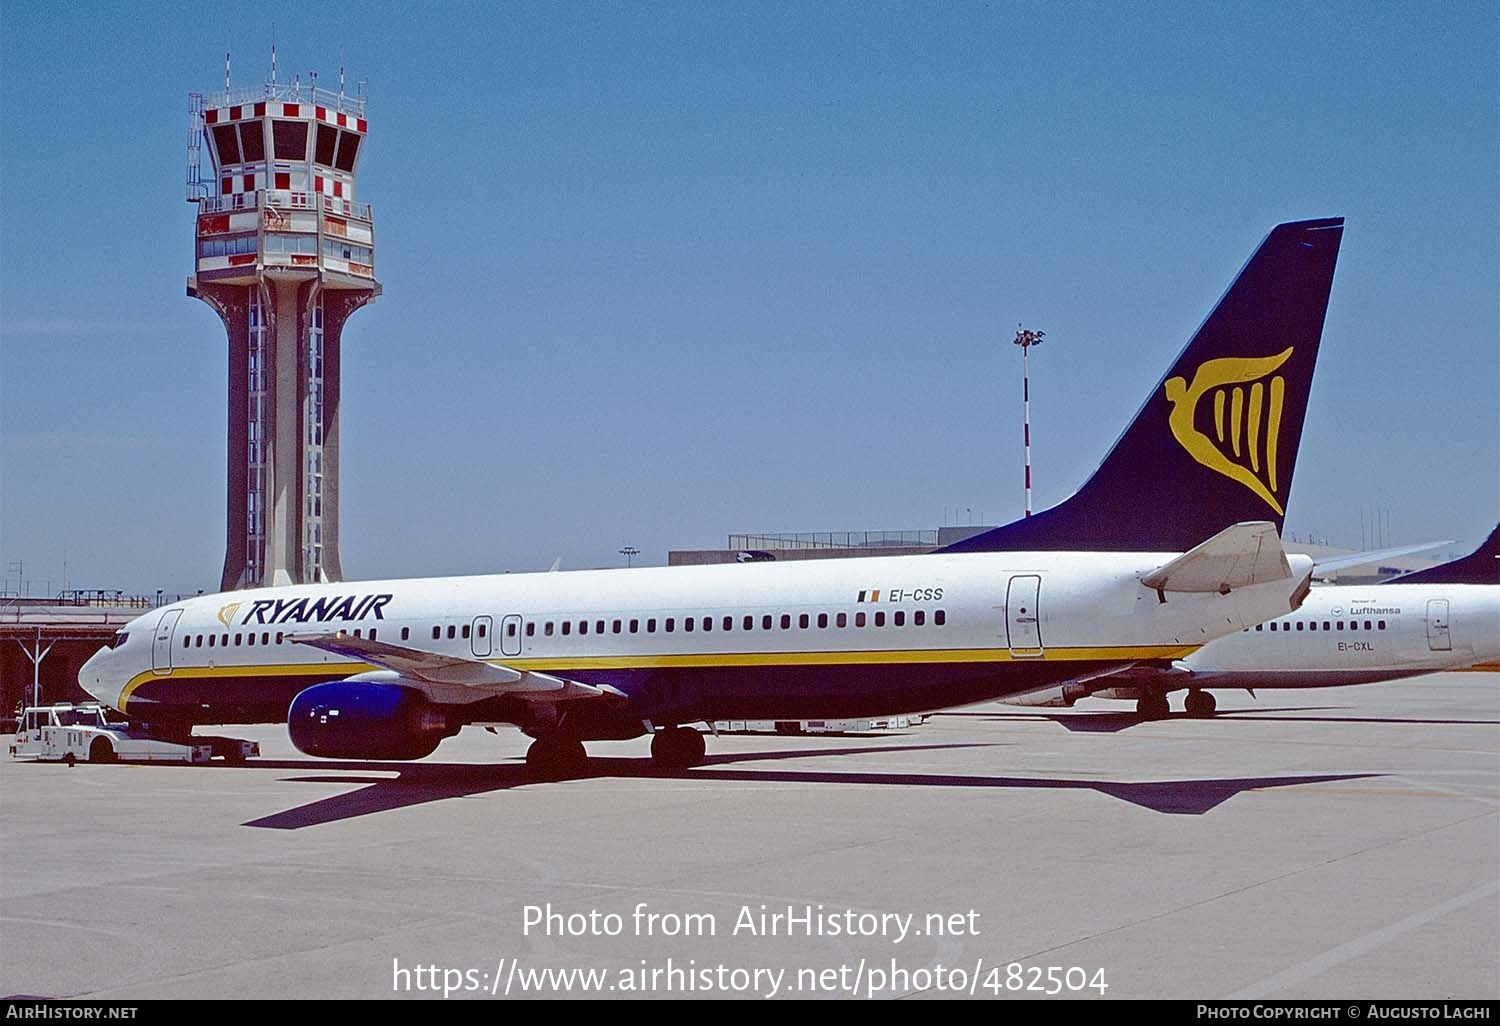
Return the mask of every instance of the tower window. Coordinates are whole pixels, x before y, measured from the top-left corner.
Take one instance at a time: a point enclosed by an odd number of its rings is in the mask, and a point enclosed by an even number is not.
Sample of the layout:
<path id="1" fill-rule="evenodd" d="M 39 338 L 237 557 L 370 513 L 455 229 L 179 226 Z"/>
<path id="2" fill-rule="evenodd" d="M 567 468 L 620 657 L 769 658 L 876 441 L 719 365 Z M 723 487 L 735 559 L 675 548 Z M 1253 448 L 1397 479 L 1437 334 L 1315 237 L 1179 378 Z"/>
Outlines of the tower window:
<path id="1" fill-rule="evenodd" d="M 240 127 L 241 137 L 241 150 L 244 163 L 256 163 L 265 159 L 265 149 L 263 133 L 263 121 L 256 120 L 242 123 Z"/>
<path id="2" fill-rule="evenodd" d="M 317 129 L 315 151 L 315 161 L 320 165 L 333 166 L 337 140 L 337 130 L 331 126 L 319 123 Z"/>
<path id="3" fill-rule="evenodd" d="M 235 125 L 217 125 L 212 130 L 212 135 L 221 166 L 241 163 L 240 149 Z"/>
<path id="4" fill-rule="evenodd" d="M 277 120 L 273 122 L 273 139 L 275 158 L 279 160 L 292 160 L 301 161 L 306 159 L 308 122 Z"/>

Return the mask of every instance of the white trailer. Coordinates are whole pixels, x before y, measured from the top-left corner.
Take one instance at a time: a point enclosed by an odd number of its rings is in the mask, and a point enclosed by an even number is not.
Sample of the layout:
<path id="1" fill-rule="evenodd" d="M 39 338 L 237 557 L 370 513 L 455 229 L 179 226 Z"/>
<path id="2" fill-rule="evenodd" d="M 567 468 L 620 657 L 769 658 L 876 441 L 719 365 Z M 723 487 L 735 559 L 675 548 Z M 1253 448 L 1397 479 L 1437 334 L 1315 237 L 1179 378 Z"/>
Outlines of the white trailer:
<path id="1" fill-rule="evenodd" d="M 220 754 L 230 761 L 240 761 L 259 754 L 258 742 L 216 737 L 189 737 L 178 740 L 153 737 L 132 729 L 129 723 L 110 721 L 108 709 L 96 703 L 62 704 L 27 708 L 22 712 L 10 753 L 13 758 L 36 761 L 61 761 L 71 765 L 77 762 L 171 762 L 204 763 Z"/>

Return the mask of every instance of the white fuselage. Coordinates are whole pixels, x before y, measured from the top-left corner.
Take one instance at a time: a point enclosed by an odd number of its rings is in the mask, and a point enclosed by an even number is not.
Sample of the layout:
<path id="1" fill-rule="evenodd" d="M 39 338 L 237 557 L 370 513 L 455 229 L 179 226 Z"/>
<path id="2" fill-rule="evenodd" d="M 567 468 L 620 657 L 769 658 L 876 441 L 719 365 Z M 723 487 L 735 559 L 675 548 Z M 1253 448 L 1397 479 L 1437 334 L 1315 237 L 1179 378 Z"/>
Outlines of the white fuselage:
<path id="1" fill-rule="evenodd" d="M 101 650 L 79 673 L 88 693 L 135 718 L 205 723 L 283 720 L 290 698 L 305 687 L 371 672 L 372 665 L 294 642 L 294 636 L 341 631 L 404 647 L 606 686 L 625 696 L 625 713 L 636 720 L 797 718 L 896 713 L 961 704 L 1027 691 L 1053 681 L 1139 661 L 1186 658 L 1202 644 L 1289 610 L 1311 566 L 1304 557 L 1291 557 L 1291 577 L 1237 588 L 1229 594 L 1158 592 L 1140 581 L 1174 554 L 1037 552 L 964 554 L 400 580 L 268 588 L 201 597 L 158 609 L 130 624 L 117 647 Z"/>
<path id="2" fill-rule="evenodd" d="M 1393 584 L 1377 586 L 1330 586 L 1314 588 L 1297 612 L 1211 642 L 1180 662 L 1193 673 L 1193 686 L 1266 688 L 1283 687 L 1314 687 L 1382 681 L 1437 671 L 1478 667 L 1500 668 L 1500 586 L 1468 584 Z"/>

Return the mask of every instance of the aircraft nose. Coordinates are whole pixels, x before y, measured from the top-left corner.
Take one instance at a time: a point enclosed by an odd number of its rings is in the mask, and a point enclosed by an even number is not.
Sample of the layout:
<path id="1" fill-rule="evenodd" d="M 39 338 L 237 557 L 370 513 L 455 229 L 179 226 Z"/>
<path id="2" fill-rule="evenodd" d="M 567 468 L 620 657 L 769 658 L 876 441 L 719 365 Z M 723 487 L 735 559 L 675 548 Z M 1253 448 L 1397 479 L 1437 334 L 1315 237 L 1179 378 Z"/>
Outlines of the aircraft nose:
<path id="1" fill-rule="evenodd" d="M 78 671 L 78 683 L 91 697 L 104 704 L 117 709 L 123 682 L 118 680 L 114 670 L 113 648 L 103 647 L 86 660 Z"/>

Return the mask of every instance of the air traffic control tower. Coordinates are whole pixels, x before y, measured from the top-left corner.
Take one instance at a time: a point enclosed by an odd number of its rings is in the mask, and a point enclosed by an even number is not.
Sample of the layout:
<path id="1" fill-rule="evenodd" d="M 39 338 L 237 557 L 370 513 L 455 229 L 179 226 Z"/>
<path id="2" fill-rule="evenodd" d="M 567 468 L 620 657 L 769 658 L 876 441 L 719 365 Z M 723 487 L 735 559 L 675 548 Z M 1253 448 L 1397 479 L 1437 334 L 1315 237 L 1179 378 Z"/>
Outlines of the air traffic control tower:
<path id="1" fill-rule="evenodd" d="M 228 337 L 228 413 L 227 538 L 222 589 L 341 580 L 338 522 L 341 334 L 348 316 L 382 292 L 375 278 L 372 209 L 356 200 L 355 174 L 367 132 L 362 88 L 352 97 L 333 91 L 310 84 L 276 85 L 273 56 L 271 82 L 254 88 L 230 90 L 216 95 L 190 94 L 187 199 L 197 207 L 195 272 L 187 281 L 187 294 L 207 302 L 222 318 Z M 201 159 L 205 148 L 213 171 L 205 176 Z"/>

